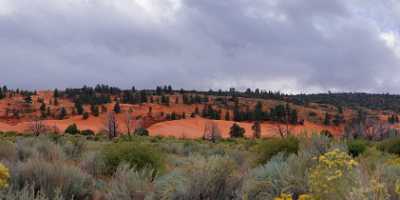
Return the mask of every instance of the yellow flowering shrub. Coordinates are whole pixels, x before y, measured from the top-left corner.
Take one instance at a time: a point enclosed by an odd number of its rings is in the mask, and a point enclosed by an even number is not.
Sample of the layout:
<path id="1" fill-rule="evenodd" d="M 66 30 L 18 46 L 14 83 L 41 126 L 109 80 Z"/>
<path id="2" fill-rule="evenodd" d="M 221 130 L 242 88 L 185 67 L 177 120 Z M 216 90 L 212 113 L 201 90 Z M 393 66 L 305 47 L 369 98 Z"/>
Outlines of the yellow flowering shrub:
<path id="1" fill-rule="evenodd" d="M 386 161 L 386 164 L 390 165 L 399 166 L 400 166 L 400 158 L 393 158 L 395 159 L 390 159 Z"/>
<path id="2" fill-rule="evenodd" d="M 0 163 L 0 189 L 7 188 L 8 186 L 8 180 L 10 177 L 8 168 L 4 166 L 4 165 Z"/>
<path id="3" fill-rule="evenodd" d="M 395 190 L 395 191 L 399 196 L 400 194 L 400 181 L 399 179 L 396 183 Z"/>
<path id="4" fill-rule="evenodd" d="M 274 198 L 274 200 L 293 200 L 292 196 L 289 194 L 281 194 L 281 196 L 279 197 Z"/>
<path id="5" fill-rule="evenodd" d="M 302 194 L 304 195 L 300 195 L 298 200 L 315 200 L 312 195 L 306 194 Z"/>
<path id="6" fill-rule="evenodd" d="M 354 159 L 345 152 L 336 149 L 326 153 L 317 158 L 318 162 L 317 165 L 310 170 L 309 179 L 309 185 L 311 190 L 315 196 L 316 199 L 338 199 L 350 191 L 356 179 L 354 176 L 355 168 L 358 164 Z"/>

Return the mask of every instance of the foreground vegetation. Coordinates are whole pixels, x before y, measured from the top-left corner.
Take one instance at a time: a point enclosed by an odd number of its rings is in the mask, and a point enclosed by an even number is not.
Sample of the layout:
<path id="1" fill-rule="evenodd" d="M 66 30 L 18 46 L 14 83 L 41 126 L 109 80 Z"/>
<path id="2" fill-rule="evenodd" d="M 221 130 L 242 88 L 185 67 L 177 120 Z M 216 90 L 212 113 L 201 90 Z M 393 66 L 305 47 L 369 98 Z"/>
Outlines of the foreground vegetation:
<path id="1" fill-rule="evenodd" d="M 0 199 L 164 199 L 264 199 L 279 200 L 283 199 L 320 200 L 338 200 L 342 199 L 361 200 L 395 200 L 400 198 L 400 138 L 391 138 L 378 142 L 359 140 L 335 140 L 326 136 L 298 137 L 250 140 L 242 139 L 233 139 L 221 140 L 215 143 L 202 140 L 183 140 L 157 137 L 123 136 L 112 141 L 100 136 L 65 135 L 19 136 L 4 133 L 1 137 L 0 152 Z"/>

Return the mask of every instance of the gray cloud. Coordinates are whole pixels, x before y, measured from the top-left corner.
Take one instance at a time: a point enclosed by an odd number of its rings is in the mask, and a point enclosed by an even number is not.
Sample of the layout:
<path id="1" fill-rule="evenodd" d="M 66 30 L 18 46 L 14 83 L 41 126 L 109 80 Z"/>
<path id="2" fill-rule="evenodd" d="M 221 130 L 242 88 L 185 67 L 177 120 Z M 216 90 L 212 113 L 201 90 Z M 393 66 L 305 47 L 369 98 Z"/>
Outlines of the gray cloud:
<path id="1" fill-rule="evenodd" d="M 399 79 L 399 61 L 397 44 L 388 45 L 382 38 L 382 34 L 389 33 L 397 40 L 396 20 L 400 17 L 400 4 L 392 0 L 388 0 L 382 5 L 381 1 L 339 0 L 325 1 L 315 0 L 230 0 L 226 1 L 204 0 L 122 0 L 118 1 L 96 0 L 68 0 L 64 1 L 44 0 L 4 0 L 0 5 L 0 84 L 6 84 L 13 87 L 32 88 L 78 87 L 84 84 L 106 83 L 123 87 L 137 86 L 141 88 L 147 88 L 162 84 L 171 84 L 176 87 L 205 89 L 235 87 L 241 88 L 252 87 L 293 92 L 310 92 L 331 90 L 346 91 L 400 92 Z"/>

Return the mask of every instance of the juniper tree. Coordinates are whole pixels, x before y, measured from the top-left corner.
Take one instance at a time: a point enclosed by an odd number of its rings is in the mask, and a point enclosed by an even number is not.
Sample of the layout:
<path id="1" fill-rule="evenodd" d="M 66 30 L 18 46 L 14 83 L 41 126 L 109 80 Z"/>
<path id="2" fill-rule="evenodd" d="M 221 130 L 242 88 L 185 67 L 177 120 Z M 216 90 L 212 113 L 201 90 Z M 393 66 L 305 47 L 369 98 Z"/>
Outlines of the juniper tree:
<path id="1" fill-rule="evenodd" d="M 113 111 L 118 114 L 118 113 L 122 112 L 121 111 L 119 100 L 118 102 L 117 100 L 114 106 Z"/>
<path id="2" fill-rule="evenodd" d="M 234 123 L 230 129 L 230 134 L 231 138 L 237 138 L 244 137 L 245 129 L 239 126 L 239 124 L 235 123 Z"/>

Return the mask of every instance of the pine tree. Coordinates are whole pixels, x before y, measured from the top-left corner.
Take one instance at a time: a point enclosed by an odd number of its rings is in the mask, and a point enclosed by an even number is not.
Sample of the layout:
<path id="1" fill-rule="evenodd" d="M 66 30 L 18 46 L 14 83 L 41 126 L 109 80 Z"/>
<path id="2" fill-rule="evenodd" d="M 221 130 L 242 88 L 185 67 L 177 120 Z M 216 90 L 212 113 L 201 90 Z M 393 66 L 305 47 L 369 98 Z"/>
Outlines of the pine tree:
<path id="1" fill-rule="evenodd" d="M 27 95 L 24 99 L 25 103 L 32 104 L 32 96 L 31 95 Z"/>
<path id="2" fill-rule="evenodd" d="M 291 112 L 289 119 L 290 119 L 289 122 L 289 123 L 294 125 L 297 124 L 298 124 L 298 114 L 296 109 L 293 109 Z"/>
<path id="3" fill-rule="evenodd" d="M 84 120 L 87 120 L 89 117 L 89 113 L 88 112 L 84 112 L 82 116 L 83 121 Z"/>
<path id="4" fill-rule="evenodd" d="M 43 102 L 42 101 L 40 108 L 41 118 L 43 119 L 47 117 L 46 110 L 46 104 Z"/>
<path id="5" fill-rule="evenodd" d="M 84 110 L 84 109 L 81 102 L 80 101 L 76 101 L 75 104 L 75 108 L 78 114 L 81 115 L 83 114 Z"/>
<path id="6" fill-rule="evenodd" d="M 324 121 L 324 125 L 328 126 L 329 125 L 330 125 L 331 116 L 328 114 L 330 113 L 326 113 L 325 116 Z"/>
<path id="7" fill-rule="evenodd" d="M 92 104 L 90 109 L 93 116 L 98 117 L 99 115 L 99 109 L 97 105 Z"/>
<path id="8" fill-rule="evenodd" d="M 121 112 L 120 104 L 119 101 L 117 101 L 114 106 L 114 109 L 113 109 L 116 114 L 117 112 L 117 114 Z"/>
<path id="9" fill-rule="evenodd" d="M 237 122 L 242 121 L 242 119 L 240 109 L 238 103 L 235 103 L 235 105 L 233 111 L 233 120 Z"/>
<path id="10" fill-rule="evenodd" d="M 225 119 L 226 121 L 230 121 L 230 111 L 226 111 L 225 115 Z"/>
<path id="11" fill-rule="evenodd" d="M 257 103 L 254 110 L 254 115 L 253 119 L 256 121 L 261 121 L 263 118 L 263 107 L 261 102 L 260 101 L 258 102 Z"/>
<path id="12" fill-rule="evenodd" d="M 62 106 L 60 113 L 59 114 L 59 118 L 60 120 L 64 119 L 67 115 L 67 112 L 65 108 L 63 107 Z"/>
<path id="13" fill-rule="evenodd" d="M 55 99 L 59 97 L 59 92 L 57 88 L 56 88 L 53 93 L 53 96 Z"/>

